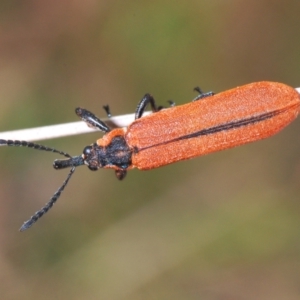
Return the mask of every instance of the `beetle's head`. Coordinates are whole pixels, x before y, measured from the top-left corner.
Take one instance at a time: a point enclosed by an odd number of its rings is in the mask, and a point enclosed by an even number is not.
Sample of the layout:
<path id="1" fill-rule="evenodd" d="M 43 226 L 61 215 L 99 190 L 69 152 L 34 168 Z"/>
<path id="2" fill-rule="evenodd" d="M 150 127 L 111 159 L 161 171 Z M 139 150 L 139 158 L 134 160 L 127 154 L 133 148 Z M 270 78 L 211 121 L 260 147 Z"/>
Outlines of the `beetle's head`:
<path id="1" fill-rule="evenodd" d="M 53 163 L 53 167 L 56 169 L 61 169 L 71 167 L 76 167 L 82 165 L 87 165 L 89 169 L 93 171 L 97 170 L 102 167 L 101 163 L 99 161 L 97 152 L 93 144 L 89 146 L 86 146 L 83 150 L 83 151 L 82 155 L 78 156 L 71 157 L 67 159 L 56 159 Z"/>

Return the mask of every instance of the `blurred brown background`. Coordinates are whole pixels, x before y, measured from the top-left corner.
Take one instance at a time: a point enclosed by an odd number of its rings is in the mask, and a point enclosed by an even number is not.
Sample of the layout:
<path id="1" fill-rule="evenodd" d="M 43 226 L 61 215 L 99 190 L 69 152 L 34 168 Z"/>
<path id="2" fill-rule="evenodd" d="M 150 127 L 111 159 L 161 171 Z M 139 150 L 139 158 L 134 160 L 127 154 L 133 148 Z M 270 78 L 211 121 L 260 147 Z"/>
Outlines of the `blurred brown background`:
<path id="1" fill-rule="evenodd" d="M 26 149 L 0 147 L 0 291 L 1 299 L 115 299 L 186 299 L 300 299 L 300 119 L 279 134 L 267 140 L 147 172 L 131 171 L 123 182 L 118 182 L 112 171 L 91 172 L 85 167 L 79 168 L 55 207 L 27 232 L 18 233 L 19 226 L 47 201 L 66 177 L 67 170 L 54 171 L 51 163 L 58 155 Z M 138 102 L 146 92 L 151 92 L 160 104 L 171 98 L 178 105 L 188 102 L 194 97 L 193 87 L 200 85 L 203 90 L 219 92 L 239 85 L 262 80 L 279 81 L 295 87 L 300 87 L 300 0 L 274 1 L 103 1 L 99 0 L 73 1 L 18 1 L 8 0 L 0 2 L 0 130 L 4 131 L 74 121 L 78 120 L 73 109 L 78 106 L 86 107 L 101 117 L 105 116 L 102 105 L 109 104 L 114 115 L 133 112 Z M 42 142 L 77 156 L 84 147 L 100 137 L 99 133 Z"/>

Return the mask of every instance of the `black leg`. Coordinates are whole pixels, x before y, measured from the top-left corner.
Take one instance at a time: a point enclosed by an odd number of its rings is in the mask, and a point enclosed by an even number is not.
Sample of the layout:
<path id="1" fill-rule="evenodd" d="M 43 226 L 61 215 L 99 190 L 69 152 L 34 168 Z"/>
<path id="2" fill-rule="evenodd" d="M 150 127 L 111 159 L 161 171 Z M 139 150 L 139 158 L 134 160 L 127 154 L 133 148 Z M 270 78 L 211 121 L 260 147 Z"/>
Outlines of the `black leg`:
<path id="1" fill-rule="evenodd" d="M 166 101 L 168 102 L 170 107 L 174 107 L 175 106 L 175 102 L 171 100 Z M 160 106 L 156 109 L 159 111 L 165 108 L 164 106 Z"/>
<path id="2" fill-rule="evenodd" d="M 120 170 L 115 170 L 116 177 L 120 180 L 123 180 L 125 177 L 127 173 L 127 172 L 128 171 L 124 170 L 118 169 Z"/>
<path id="3" fill-rule="evenodd" d="M 104 105 L 103 108 L 104 109 L 106 113 L 108 118 L 111 118 L 112 115 L 111 114 L 109 105 Z"/>
<path id="4" fill-rule="evenodd" d="M 154 98 L 149 94 L 147 93 L 142 99 L 139 103 L 136 110 L 135 115 L 135 119 L 137 119 L 141 118 L 145 110 L 146 106 L 150 103 L 151 108 L 153 112 L 157 112 L 158 110 L 157 106 L 156 106 Z"/>
<path id="5" fill-rule="evenodd" d="M 150 103 L 151 108 L 152 112 L 156 112 L 161 110 L 162 109 L 166 107 L 162 106 L 156 106 L 154 98 L 149 94 L 145 94 L 145 95 L 140 102 L 137 107 L 135 115 L 135 119 L 141 118 L 143 114 L 147 105 Z M 171 107 L 175 106 L 175 102 L 171 100 L 168 100 L 168 102 L 170 106 Z"/>
<path id="6" fill-rule="evenodd" d="M 102 121 L 92 113 L 87 110 L 80 108 L 76 108 L 76 110 L 75 111 L 78 116 L 91 127 L 102 131 L 107 133 L 108 132 L 112 130 Z"/>
<path id="7" fill-rule="evenodd" d="M 213 96 L 215 93 L 211 91 L 209 92 L 204 93 L 200 88 L 201 87 L 196 87 L 193 89 L 199 93 L 199 95 L 197 97 L 192 100 L 192 101 L 196 101 L 202 99 L 206 97 Z"/>
<path id="8" fill-rule="evenodd" d="M 166 101 L 169 103 L 170 107 L 174 107 L 175 106 L 175 102 L 171 100 Z"/>

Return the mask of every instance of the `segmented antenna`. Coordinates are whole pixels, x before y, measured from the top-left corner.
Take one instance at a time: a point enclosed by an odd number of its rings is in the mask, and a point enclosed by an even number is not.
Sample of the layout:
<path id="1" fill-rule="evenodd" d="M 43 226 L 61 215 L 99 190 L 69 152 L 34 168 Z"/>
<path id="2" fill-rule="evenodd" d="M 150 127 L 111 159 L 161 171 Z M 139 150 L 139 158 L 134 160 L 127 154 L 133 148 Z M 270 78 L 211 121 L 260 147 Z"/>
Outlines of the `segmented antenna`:
<path id="1" fill-rule="evenodd" d="M 60 187 L 54 194 L 51 198 L 48 203 L 38 211 L 28 220 L 21 226 L 20 231 L 23 231 L 29 228 L 51 208 L 55 203 L 60 196 L 64 189 L 68 183 L 76 168 L 76 166 L 83 164 L 83 160 L 78 157 L 72 158 L 68 153 L 54 149 L 55 148 L 48 147 L 30 142 L 17 140 L 6 140 L 0 139 L 0 145 L 12 146 L 21 147 L 26 147 L 31 148 L 36 150 L 47 151 L 60 154 L 68 158 L 68 165 L 71 169 L 66 179 Z"/>
<path id="2" fill-rule="evenodd" d="M 57 150 L 53 148 L 38 144 L 30 142 L 18 140 L 6 140 L 0 139 L 0 146 L 2 145 L 11 146 L 22 147 L 26 147 L 31 148 L 37 150 L 46 151 L 60 154 L 68 158 L 72 158 L 71 157 L 68 153 L 61 151 Z"/>
<path id="3" fill-rule="evenodd" d="M 74 172 L 76 168 L 77 167 L 73 166 L 66 179 L 63 183 L 62 185 L 55 193 L 46 205 L 44 206 L 39 210 L 28 220 L 24 222 L 24 223 L 19 230 L 22 232 L 29 228 L 40 218 L 46 213 L 48 212 L 48 211 L 55 203 L 60 196 L 68 182 Z"/>

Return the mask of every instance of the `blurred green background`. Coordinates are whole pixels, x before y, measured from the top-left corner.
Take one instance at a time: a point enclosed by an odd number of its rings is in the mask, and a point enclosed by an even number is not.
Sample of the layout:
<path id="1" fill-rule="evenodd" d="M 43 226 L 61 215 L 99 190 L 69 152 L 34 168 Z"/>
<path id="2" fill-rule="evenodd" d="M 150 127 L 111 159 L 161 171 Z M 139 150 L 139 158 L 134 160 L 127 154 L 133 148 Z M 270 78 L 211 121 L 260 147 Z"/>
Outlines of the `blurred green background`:
<path id="1" fill-rule="evenodd" d="M 85 166 L 78 169 L 55 207 L 30 230 L 23 233 L 18 232 L 19 226 L 47 201 L 66 177 L 67 170 L 54 171 L 51 163 L 58 155 L 26 149 L 0 147 L 0 295 L 3 300 L 24 299 L 120 299 L 124 300 L 151 299 L 300 299 L 300 119 L 296 121 L 281 133 L 270 139 L 147 172 L 131 170 L 123 182 L 119 182 L 112 171 L 106 170 L 91 173 Z M 75 121 L 74 107 L 81 106 L 89 109 L 101 117 L 106 117 L 101 105 L 109 104 L 114 115 L 134 112 L 138 102 L 146 92 L 151 92 L 160 105 L 172 98 L 178 106 L 196 97 L 193 88 L 198 85 L 205 91 L 219 92 L 239 85 L 262 80 L 279 81 L 295 87 L 300 87 L 300 0 L 250 1 L 105 1 L 97 0 L 75 1 L 8 0 L 0 2 L 0 130 L 5 131 Z M 84 148 L 102 135 L 92 134 L 40 142 L 77 155 Z"/>

